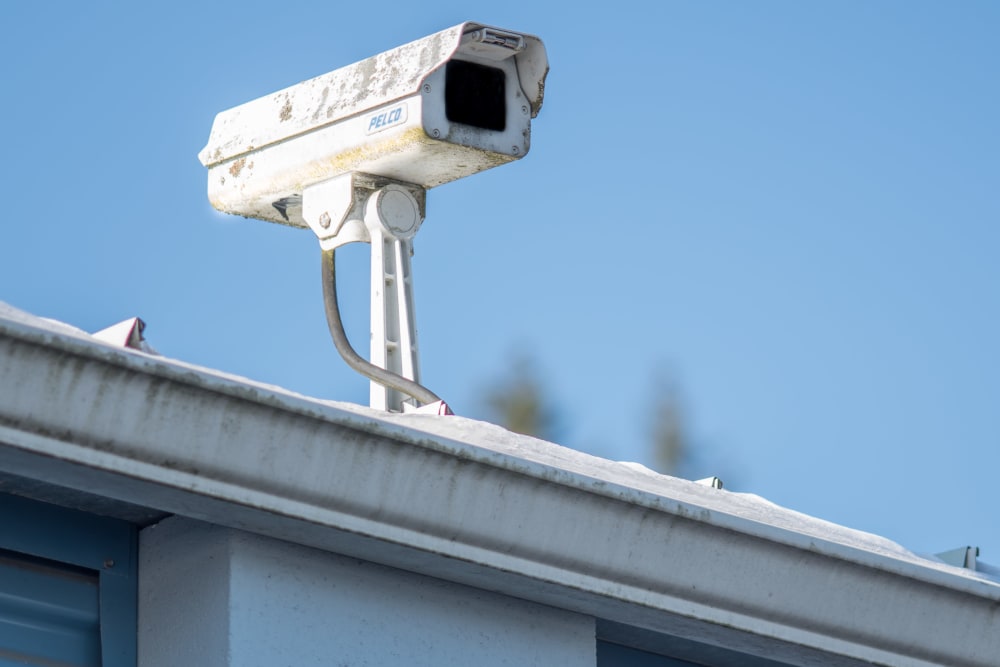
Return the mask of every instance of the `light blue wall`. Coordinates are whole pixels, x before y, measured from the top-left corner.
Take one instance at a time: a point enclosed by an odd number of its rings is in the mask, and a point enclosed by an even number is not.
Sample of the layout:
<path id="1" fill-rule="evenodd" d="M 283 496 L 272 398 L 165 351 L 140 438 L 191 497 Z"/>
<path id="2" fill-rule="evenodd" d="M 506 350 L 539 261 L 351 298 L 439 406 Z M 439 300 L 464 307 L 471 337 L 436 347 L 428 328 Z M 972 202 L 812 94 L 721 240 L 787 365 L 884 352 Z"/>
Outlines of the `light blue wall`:
<path id="1" fill-rule="evenodd" d="M 139 665 L 153 666 L 200 665 L 224 667 L 231 664 L 229 654 L 229 613 L 230 563 L 228 532 L 207 524 L 177 519 L 169 519 L 163 523 L 141 530 L 139 537 L 139 596 L 138 629 Z"/>
<path id="2" fill-rule="evenodd" d="M 241 667 L 372 665 L 386 666 L 507 666 L 596 665 L 595 627 L 592 618 L 317 550 L 175 517 L 140 534 L 140 568 L 139 667 L 163 667 L 186 664 L 237 665 Z"/>

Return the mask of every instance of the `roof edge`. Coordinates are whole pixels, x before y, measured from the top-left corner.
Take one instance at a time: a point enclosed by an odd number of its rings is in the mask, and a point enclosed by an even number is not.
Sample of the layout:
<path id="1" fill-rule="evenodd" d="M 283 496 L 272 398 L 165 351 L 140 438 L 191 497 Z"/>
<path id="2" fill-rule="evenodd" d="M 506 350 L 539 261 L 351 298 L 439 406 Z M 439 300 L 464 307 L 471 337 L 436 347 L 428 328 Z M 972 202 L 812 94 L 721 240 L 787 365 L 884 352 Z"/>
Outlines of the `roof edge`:
<path id="1" fill-rule="evenodd" d="M 393 565 L 553 604 L 555 598 L 577 611 L 662 632 L 682 632 L 686 623 L 712 627 L 720 645 L 753 645 L 747 637 L 769 637 L 799 651 L 892 664 L 984 665 L 1000 652 L 1000 638 L 988 630 L 996 620 L 1000 587 L 891 550 L 887 540 L 845 544 L 828 538 L 811 523 L 812 535 L 777 525 L 794 519 L 772 509 L 779 523 L 762 521 L 769 511 L 754 499 L 653 475 L 460 418 L 377 415 L 369 409 L 316 400 L 178 362 L 113 348 L 26 316 L 12 319 L 0 310 L 0 371 L 20 391 L 0 397 L 0 468 L 10 473 Z M 937 624 L 929 629 L 920 614 L 933 607 Z M 830 599 L 847 591 L 861 598 Z"/>

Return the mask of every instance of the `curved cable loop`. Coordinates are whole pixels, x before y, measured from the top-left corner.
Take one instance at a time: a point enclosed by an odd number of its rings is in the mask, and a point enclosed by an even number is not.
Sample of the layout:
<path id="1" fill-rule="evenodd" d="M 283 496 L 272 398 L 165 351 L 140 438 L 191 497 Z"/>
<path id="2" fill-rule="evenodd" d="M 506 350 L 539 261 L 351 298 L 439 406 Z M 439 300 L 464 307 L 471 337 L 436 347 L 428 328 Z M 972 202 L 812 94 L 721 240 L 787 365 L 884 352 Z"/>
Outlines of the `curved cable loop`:
<path id="1" fill-rule="evenodd" d="M 324 306 L 328 325 L 335 347 L 345 361 L 351 368 L 375 382 L 389 388 L 400 392 L 423 404 L 433 403 L 441 400 L 438 396 L 425 387 L 414 381 L 375 365 L 358 355 L 352 347 L 346 335 L 339 311 L 336 289 L 335 249 L 322 250 L 322 277 Z"/>

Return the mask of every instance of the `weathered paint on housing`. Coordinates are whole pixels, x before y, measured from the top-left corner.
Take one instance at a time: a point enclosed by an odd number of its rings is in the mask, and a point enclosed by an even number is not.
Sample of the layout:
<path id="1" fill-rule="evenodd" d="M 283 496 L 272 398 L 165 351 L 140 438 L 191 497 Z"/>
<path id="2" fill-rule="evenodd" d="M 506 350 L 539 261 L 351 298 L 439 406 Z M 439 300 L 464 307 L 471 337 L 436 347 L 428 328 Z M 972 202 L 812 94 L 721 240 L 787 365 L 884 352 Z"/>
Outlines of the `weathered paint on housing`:
<path id="1" fill-rule="evenodd" d="M 486 27 L 475 23 L 465 23 L 220 113 L 200 157 L 209 170 L 208 198 L 214 207 L 223 212 L 306 228 L 298 208 L 285 205 L 303 194 L 304 188 L 350 171 L 360 171 L 428 189 L 523 157 L 530 150 L 530 120 L 540 109 L 548 65 L 543 44 L 536 36 L 523 35 L 525 50 L 497 53 L 496 48 L 475 43 L 467 34 Z M 479 61 L 504 70 L 508 79 L 521 85 L 507 86 L 508 128 L 499 132 L 451 122 L 444 116 L 444 66 L 452 57 Z M 371 115 L 406 106 L 405 119 L 373 134 L 368 132 Z"/>

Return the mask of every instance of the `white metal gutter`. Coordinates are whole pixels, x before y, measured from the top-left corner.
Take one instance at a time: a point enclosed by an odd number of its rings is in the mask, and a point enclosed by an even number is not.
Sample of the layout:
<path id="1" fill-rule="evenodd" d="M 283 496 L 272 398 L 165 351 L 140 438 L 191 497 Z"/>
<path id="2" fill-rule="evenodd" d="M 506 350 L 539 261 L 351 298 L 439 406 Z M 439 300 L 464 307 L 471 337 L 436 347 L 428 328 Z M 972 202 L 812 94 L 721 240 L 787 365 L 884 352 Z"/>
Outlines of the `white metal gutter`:
<path id="1" fill-rule="evenodd" d="M 378 413 L 362 407 L 313 399 L 179 362 L 105 345 L 69 328 L 0 305 L 0 474 L 50 484 L 153 510 L 179 514 L 382 563 L 591 615 L 605 620 L 605 639 L 628 642 L 628 633 L 679 638 L 790 664 L 995 666 L 1000 658 L 1000 584 L 961 570 L 918 558 L 889 541 L 791 512 L 753 496 L 729 493 L 615 463 L 462 418 Z"/>

